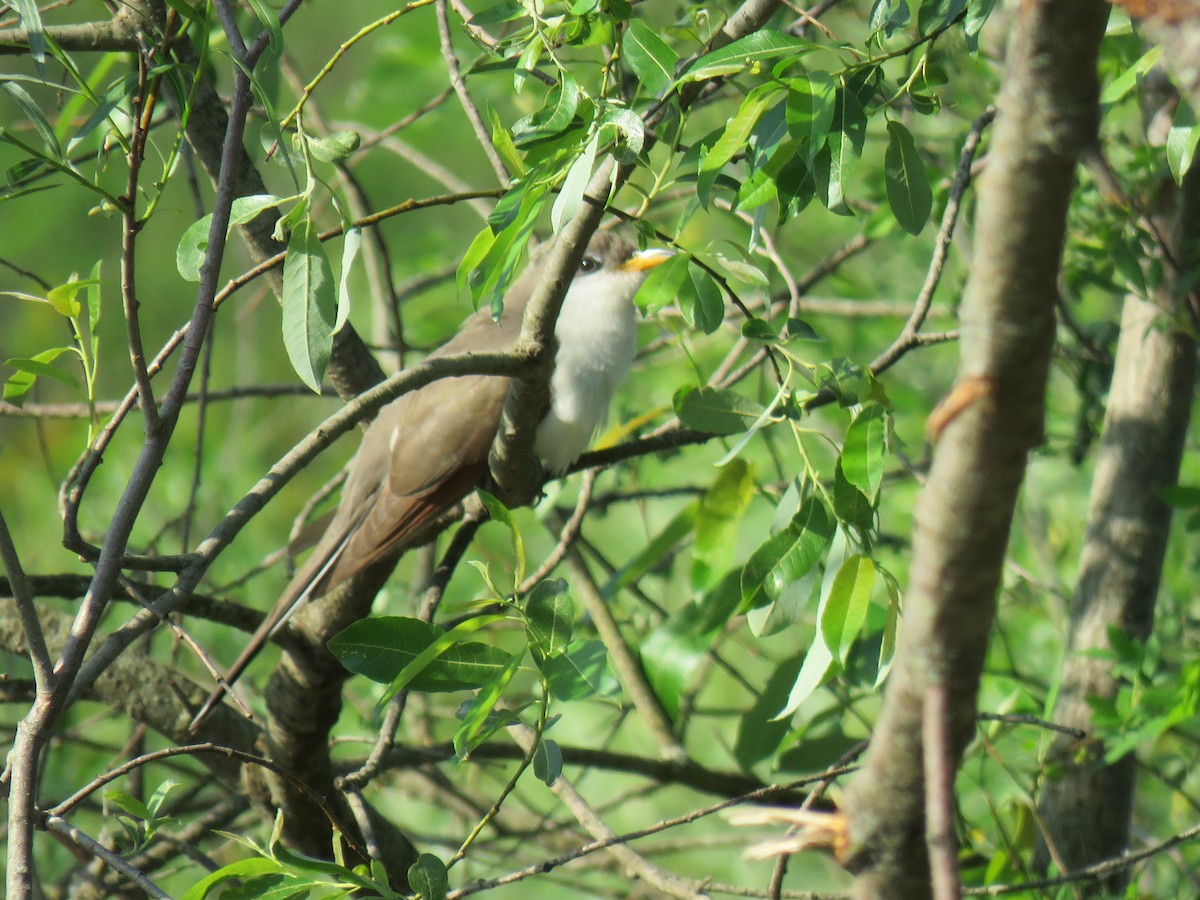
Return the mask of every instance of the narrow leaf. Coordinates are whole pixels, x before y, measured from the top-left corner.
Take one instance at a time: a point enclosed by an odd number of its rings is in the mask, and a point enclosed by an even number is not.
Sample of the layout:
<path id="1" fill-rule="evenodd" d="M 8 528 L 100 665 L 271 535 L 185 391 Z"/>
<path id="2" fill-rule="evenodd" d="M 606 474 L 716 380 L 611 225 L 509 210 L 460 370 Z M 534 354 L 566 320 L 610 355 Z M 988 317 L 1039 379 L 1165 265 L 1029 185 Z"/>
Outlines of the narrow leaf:
<path id="1" fill-rule="evenodd" d="M 640 19 L 631 20 L 622 42 L 623 55 L 647 94 L 657 97 L 665 93 L 673 81 L 675 68 L 678 62 L 678 55 L 653 29 Z"/>
<path id="2" fill-rule="evenodd" d="M 855 555 L 844 561 L 834 579 L 827 601 L 822 604 L 819 621 L 823 642 L 834 654 L 838 662 L 844 665 L 848 654 L 865 621 L 876 578 L 876 569 L 870 557 Z"/>
<path id="3" fill-rule="evenodd" d="M 311 218 L 306 217 L 290 234 L 283 272 L 283 315 L 282 334 L 289 359 L 298 376 L 312 390 L 319 393 L 331 350 L 337 313 L 336 293 L 330 264 Z"/>
<path id="4" fill-rule="evenodd" d="M 346 232 L 344 237 L 337 297 L 337 313 L 333 330 L 335 334 L 342 328 L 348 319 L 351 306 L 351 300 L 348 282 L 353 263 L 361 247 L 362 241 L 362 231 L 358 228 L 352 228 Z"/>
<path id="5" fill-rule="evenodd" d="M 574 606 L 566 580 L 561 579 L 546 579 L 535 586 L 531 592 L 525 607 L 527 627 L 531 638 L 544 658 L 565 650 L 571 640 L 574 618 Z"/>
<path id="6" fill-rule="evenodd" d="M 554 233 L 558 234 L 566 223 L 572 220 L 582 206 L 584 192 L 590 180 L 596 157 L 599 141 L 598 135 L 593 135 L 569 169 L 551 209 L 551 226 Z"/>
<path id="7" fill-rule="evenodd" d="M 798 55 L 813 49 L 813 45 L 807 41 L 773 30 L 765 29 L 750 34 L 699 58 L 689 66 L 679 81 L 686 82 L 699 81 L 737 73 L 759 62 L 785 55 Z"/>
<path id="8" fill-rule="evenodd" d="M 704 157 L 700 167 L 701 172 L 715 171 L 721 168 L 736 155 L 746 150 L 747 142 L 759 119 L 764 112 L 778 96 L 781 90 L 780 86 L 774 83 L 769 83 L 753 89 L 743 101 L 737 112 L 729 121 L 721 136 Z"/>
<path id="9" fill-rule="evenodd" d="M 859 489 L 870 501 L 874 502 L 882 481 L 887 421 L 887 412 L 881 405 L 872 403 L 857 414 L 847 431 L 840 457 L 841 470 L 846 480 Z"/>
<path id="10" fill-rule="evenodd" d="M 889 143 L 885 155 L 885 178 L 888 200 L 894 215 L 901 226 L 911 234 L 919 234 L 928 220 L 932 207 L 932 192 L 924 166 L 912 135 L 906 127 L 898 121 L 893 120 L 888 122 Z"/>

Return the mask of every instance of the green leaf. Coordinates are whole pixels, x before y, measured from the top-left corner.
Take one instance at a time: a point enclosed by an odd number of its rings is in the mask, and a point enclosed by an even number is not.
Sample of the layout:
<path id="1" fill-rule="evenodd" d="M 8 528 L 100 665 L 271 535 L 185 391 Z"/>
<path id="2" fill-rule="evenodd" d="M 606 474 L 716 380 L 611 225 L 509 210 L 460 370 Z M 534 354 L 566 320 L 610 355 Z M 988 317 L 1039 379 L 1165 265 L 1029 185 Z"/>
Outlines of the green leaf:
<path id="1" fill-rule="evenodd" d="M 776 343 L 779 339 L 779 335 L 774 327 L 765 319 L 753 318 L 742 322 L 741 333 L 744 338 L 765 343 Z"/>
<path id="2" fill-rule="evenodd" d="M 675 413 L 684 425 L 695 430 L 712 434 L 735 434 L 746 430 L 756 421 L 764 410 L 760 404 L 733 391 L 709 387 L 685 388 L 676 393 L 673 402 Z"/>
<path id="3" fill-rule="evenodd" d="M 757 63 L 785 55 L 799 55 L 813 49 L 814 45 L 803 39 L 795 38 L 775 30 L 763 29 L 739 39 L 694 61 L 679 80 L 683 83 L 705 80 L 738 73 Z"/>
<path id="4" fill-rule="evenodd" d="M 1154 46 L 1132 65 L 1112 81 L 1102 92 L 1100 100 L 1102 105 L 1111 105 L 1121 100 L 1135 88 L 1141 78 L 1157 65 L 1162 55 L 1162 46 Z"/>
<path id="5" fill-rule="evenodd" d="M 488 492 L 480 490 L 478 494 L 491 519 L 505 526 L 510 531 L 512 554 L 514 565 L 514 584 L 519 584 L 524 578 L 526 562 L 522 535 L 514 517 L 509 509 L 499 500 Z"/>
<path id="6" fill-rule="evenodd" d="M 491 307 L 496 316 L 501 312 L 504 293 L 516 276 L 535 224 L 543 208 L 548 192 L 548 185 L 530 185 L 527 190 L 523 187 L 513 189 L 519 191 L 517 204 L 503 216 L 505 224 L 487 248 L 483 258 L 469 273 L 466 280 L 476 307 L 484 305 Z"/>
<path id="7" fill-rule="evenodd" d="M 823 604 L 820 612 L 819 625 L 825 646 L 831 649 L 837 661 L 844 665 L 848 655 L 864 624 L 876 578 L 876 569 L 872 560 L 867 556 L 856 555 L 844 560 L 835 577 L 827 601 Z"/>
<path id="8" fill-rule="evenodd" d="M 339 130 L 323 138 L 308 137 L 308 149 L 316 159 L 328 163 L 336 163 L 346 160 L 357 150 L 361 143 L 361 137 L 357 132 L 350 130 Z"/>
<path id="9" fill-rule="evenodd" d="M 108 87 L 102 100 L 97 104 L 83 124 L 68 141 L 65 152 L 67 156 L 72 155 L 82 141 L 103 123 L 107 122 L 115 110 L 128 99 L 136 85 L 136 76 L 131 74 L 117 80 Z"/>
<path id="10" fill-rule="evenodd" d="M 466 759 L 472 750 L 482 744 L 492 733 L 519 719 L 519 709 L 504 710 L 499 713 L 493 712 L 508 685 L 520 667 L 522 656 L 514 655 L 506 668 L 482 689 L 471 703 L 453 738 L 453 746 L 459 759 Z"/>
<path id="11" fill-rule="evenodd" d="M 856 415 L 847 431 L 840 457 L 841 471 L 848 482 L 856 487 L 872 502 L 876 499 L 882 481 L 887 423 L 887 412 L 881 405 L 873 403 L 867 406 Z"/>
<path id="12" fill-rule="evenodd" d="M 1160 496 L 1163 501 L 1173 508 L 1187 508 L 1200 507 L 1200 486 L 1188 485 L 1177 485 L 1160 490 Z"/>
<path id="13" fill-rule="evenodd" d="M 833 123 L 837 97 L 837 87 L 831 76 L 824 71 L 815 71 L 803 77 L 793 79 L 788 82 L 789 89 L 786 105 L 786 119 L 789 133 L 804 149 L 806 162 L 811 163 L 826 140 Z"/>
<path id="14" fill-rule="evenodd" d="M 807 322 L 798 318 L 790 317 L 787 322 L 785 333 L 785 337 L 789 340 L 820 341 L 824 340 L 816 330 Z"/>
<path id="15" fill-rule="evenodd" d="M 643 150 L 645 139 L 645 126 L 642 118 L 629 109 L 610 105 L 605 110 L 599 122 L 599 128 L 612 127 L 616 132 L 620 144 L 618 156 L 622 162 L 632 162 Z"/>
<path id="16" fill-rule="evenodd" d="M 703 156 L 700 168 L 700 173 L 718 170 L 731 160 L 734 156 L 746 150 L 748 139 L 765 110 L 775 101 L 782 89 L 780 85 L 772 82 L 757 87 L 750 92 L 741 104 L 737 112 L 729 121 L 720 137 L 708 152 Z"/>
<path id="17" fill-rule="evenodd" d="M 536 645 L 543 658 L 564 650 L 570 642 L 574 623 L 574 606 L 567 582 L 562 579 L 547 579 L 538 583 L 531 592 L 525 606 L 527 628 L 532 643 Z"/>
<path id="18" fill-rule="evenodd" d="M 351 298 L 349 288 L 349 277 L 355 259 L 361 247 L 362 241 L 362 232 L 360 228 L 351 228 L 345 232 L 343 246 L 337 295 L 337 313 L 333 331 L 336 334 L 348 320 L 351 306 Z"/>
<path id="19" fill-rule="evenodd" d="M 615 682 L 608 671 L 606 647 L 600 640 L 573 641 L 565 650 L 546 660 L 542 669 L 551 693 L 555 699 L 564 701 L 581 700 L 611 692 Z"/>
<path id="20" fill-rule="evenodd" d="M 733 207 L 737 211 L 746 212 L 759 208 L 774 199 L 779 194 L 776 179 L 769 167 L 757 170 L 739 184 Z"/>
<path id="21" fill-rule="evenodd" d="M 18 14 L 22 29 L 25 30 L 30 53 L 37 64 L 40 72 L 45 60 L 47 46 L 45 36 L 44 28 L 36 0 L 12 0 L 11 6 Z"/>
<path id="22" fill-rule="evenodd" d="M 496 4 L 473 15 L 470 21 L 471 25 L 482 27 L 500 24 L 525 17 L 528 13 L 524 5 L 518 0 L 502 0 Z"/>
<path id="23" fill-rule="evenodd" d="M 790 658 L 779 664 L 768 680 L 767 684 L 750 708 L 740 718 L 734 749 L 734 756 L 743 770 L 749 772 L 754 765 L 773 755 L 790 729 L 789 723 L 774 718 L 777 711 L 783 707 L 800 671 L 805 655 L 801 654 Z"/>
<path id="24" fill-rule="evenodd" d="M 53 128 L 33 98 L 20 86 L 7 78 L 0 77 L 0 89 L 9 95 L 30 122 L 41 139 L 49 157 L 61 163 L 64 159 L 62 149 Z"/>
<path id="25" fill-rule="evenodd" d="M 513 79 L 513 89 L 517 94 L 522 91 L 529 74 L 535 70 L 542 53 L 545 48 L 543 39 L 540 33 L 534 31 L 519 57 L 514 68 Z"/>
<path id="26" fill-rule="evenodd" d="M 562 71 L 560 82 L 550 89 L 544 106 L 538 112 L 515 123 L 512 128 L 513 139 L 517 147 L 560 133 L 569 126 L 579 105 L 580 91 L 577 81 L 569 72 Z"/>
<path id="27" fill-rule="evenodd" d="M 893 120 L 888 122 L 889 143 L 885 155 L 885 178 L 888 200 L 894 215 L 901 226 L 911 234 L 919 234 L 928 220 L 932 207 L 932 193 L 924 166 L 912 135 L 907 128 L 898 121 Z"/>
<path id="28" fill-rule="evenodd" d="M 494 147 L 508 170 L 517 178 L 526 174 L 527 167 L 513 140 L 512 134 L 495 111 L 489 108 L 488 112 L 491 125 L 491 139 Z"/>
<path id="29" fill-rule="evenodd" d="M 212 216 L 209 214 L 196 221 L 185 230 L 176 249 L 176 264 L 178 272 L 185 281 L 198 282 L 200 278 L 200 270 L 207 252 L 209 233 L 211 226 Z"/>
<path id="30" fill-rule="evenodd" d="M 595 163 L 599 141 L 598 135 L 593 135 L 569 169 L 551 209 L 551 226 L 554 233 L 558 234 L 566 223 L 572 220 L 582 206 L 584 193 L 590 180 Z"/>
<path id="31" fill-rule="evenodd" d="M 135 818 L 146 820 L 153 818 L 153 814 L 143 802 L 125 791 L 117 789 L 110 789 L 103 792 L 106 803 L 116 806 Z"/>
<path id="32" fill-rule="evenodd" d="M 714 257 L 718 265 L 732 278 L 752 285 L 765 288 L 769 286 L 769 280 L 760 268 L 747 261 L 730 257 L 717 252 Z"/>
<path id="33" fill-rule="evenodd" d="M 443 692 L 474 689 L 489 683 L 510 663 L 511 655 L 485 643 L 460 641 L 461 637 L 503 617 L 499 616 L 483 616 L 470 619 L 448 632 L 430 623 L 408 617 L 382 616 L 362 619 L 347 627 L 329 642 L 329 649 L 348 670 L 382 684 L 395 684 L 403 674 L 407 681 L 391 693 L 403 689 L 426 692 Z"/>
<path id="34" fill-rule="evenodd" d="M 873 33 L 882 30 L 885 37 L 890 38 L 896 32 L 908 24 L 910 17 L 908 0 L 876 0 L 872 9 L 870 17 L 870 28 Z"/>
<path id="35" fill-rule="evenodd" d="M 918 10 L 918 33 L 924 37 L 947 26 L 965 10 L 967 0 L 923 0 Z"/>
<path id="36" fill-rule="evenodd" d="M 207 252 L 209 232 L 211 228 L 212 215 L 208 214 L 199 219 L 186 229 L 176 249 L 176 265 L 181 277 L 190 282 L 198 282 L 200 278 L 200 270 Z M 243 196 L 235 199 L 231 205 L 230 226 L 242 225 L 251 221 L 268 208 L 276 207 L 292 198 L 284 198 L 269 194 Z"/>
<path id="37" fill-rule="evenodd" d="M 678 62 L 678 56 L 672 48 L 664 42 L 657 32 L 639 18 L 630 21 L 622 42 L 622 54 L 647 94 L 658 97 L 665 93 L 673 82 L 675 68 Z"/>
<path id="38" fill-rule="evenodd" d="M 687 254 L 678 254 L 651 270 L 643 282 L 634 298 L 635 304 L 644 309 L 647 315 L 651 314 L 675 301 L 688 276 L 689 268 Z"/>
<path id="39" fill-rule="evenodd" d="M 804 656 L 803 662 L 782 709 L 772 718 L 782 722 L 789 718 L 810 695 L 826 681 L 833 668 L 833 658 L 829 650 L 817 634 L 808 652 Z"/>
<path id="40" fill-rule="evenodd" d="M 798 580 L 809 572 L 824 552 L 833 534 L 834 523 L 824 503 L 814 495 L 804 501 L 785 528 L 772 535 L 752 553 L 742 569 L 740 583 L 743 609 L 760 606 L 778 597 L 786 585 Z"/>
<path id="41" fill-rule="evenodd" d="M 884 569 L 878 569 L 882 576 L 888 597 L 885 623 L 881 639 L 877 669 L 877 675 L 874 687 L 878 688 L 883 684 L 891 667 L 895 652 L 900 613 L 902 604 L 902 592 L 896 579 Z"/>
<path id="42" fill-rule="evenodd" d="M 722 291 L 709 273 L 698 267 L 690 267 L 692 291 L 684 293 L 691 302 L 681 303 L 681 311 L 687 324 L 700 330 L 706 334 L 712 334 L 719 328 L 724 319 L 724 301 Z"/>
<path id="43" fill-rule="evenodd" d="M 542 738 L 536 746 L 532 762 L 535 777 L 548 786 L 552 786 L 561 775 L 563 763 L 563 756 L 560 746 L 554 740 Z"/>
<path id="44" fill-rule="evenodd" d="M 1190 105 L 1181 100 L 1166 140 L 1166 154 L 1169 167 L 1176 184 L 1181 186 L 1185 175 L 1192 166 L 1200 138 L 1200 128 L 1196 127 L 1194 113 Z"/>
<path id="45" fill-rule="evenodd" d="M 875 520 L 875 507 L 871 499 L 861 490 L 847 479 L 840 459 L 835 468 L 834 501 L 834 511 L 839 521 L 845 525 L 855 527 L 860 534 L 867 534 L 873 529 Z"/>
<path id="46" fill-rule="evenodd" d="M 722 468 L 702 499 L 696 521 L 691 580 L 693 591 L 704 591 L 710 587 L 719 572 L 724 571 L 731 562 L 741 519 L 754 492 L 754 484 L 749 465 L 743 459 L 734 459 Z"/>
<path id="47" fill-rule="evenodd" d="M 823 149 L 814 158 L 813 166 L 818 188 L 818 193 L 826 207 L 839 214 L 850 214 L 845 202 L 846 182 L 860 159 L 865 140 L 866 115 L 856 95 L 846 87 L 837 90 L 834 116 L 830 133 Z"/>
<path id="48" fill-rule="evenodd" d="M 25 395 L 36 383 L 38 377 L 43 376 L 49 377 L 77 390 L 82 387 L 78 380 L 69 373 L 50 364 L 61 354 L 75 352 L 73 347 L 60 347 L 41 352 L 30 358 L 10 358 L 4 363 L 18 371 L 4 383 L 3 398 L 14 405 L 20 406 Z"/>
<path id="49" fill-rule="evenodd" d="M 282 330 L 285 348 L 294 370 L 304 383 L 318 394 L 331 351 L 337 312 L 336 290 L 331 267 L 313 221 L 306 217 L 290 234 L 284 265 L 282 280 Z"/>
<path id="50" fill-rule="evenodd" d="M 92 279 L 80 280 L 73 276 L 67 283 L 51 288 L 47 295 L 47 301 L 59 314 L 66 318 L 76 318 L 83 308 L 77 298 L 78 293 L 85 288 L 91 286 L 95 283 Z"/>
<path id="51" fill-rule="evenodd" d="M 443 862 L 437 857 L 427 853 L 421 853 L 417 860 L 407 871 L 410 887 L 419 894 L 422 900 L 444 900 L 449 890 L 448 872 Z"/>
<path id="52" fill-rule="evenodd" d="M 978 49 L 978 36 L 983 26 L 991 15 L 995 4 L 995 0 L 968 0 L 963 25 L 964 32 L 968 51 L 974 54 Z"/>

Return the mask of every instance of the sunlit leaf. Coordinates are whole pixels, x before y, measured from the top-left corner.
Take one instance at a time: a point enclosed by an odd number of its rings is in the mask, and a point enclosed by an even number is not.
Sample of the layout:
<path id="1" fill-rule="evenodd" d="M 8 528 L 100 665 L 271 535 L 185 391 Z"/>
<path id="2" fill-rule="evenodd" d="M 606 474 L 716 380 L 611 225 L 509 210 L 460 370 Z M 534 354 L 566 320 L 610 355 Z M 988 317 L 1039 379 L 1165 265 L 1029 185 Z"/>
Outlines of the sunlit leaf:
<path id="1" fill-rule="evenodd" d="M 856 487 L 870 500 L 875 500 L 882 481 L 887 423 L 887 413 L 881 405 L 872 403 L 857 414 L 847 430 L 840 458 L 841 471 L 848 482 Z"/>
<path id="2" fill-rule="evenodd" d="M 678 62 L 678 55 L 653 29 L 640 19 L 632 19 L 622 41 L 623 56 L 647 94 L 657 97 L 665 93 L 673 81 L 675 68 Z"/>
<path id="3" fill-rule="evenodd" d="M 848 654 L 853 644 L 857 639 L 865 621 L 876 578 L 876 569 L 872 560 L 867 556 L 855 555 L 846 559 L 837 572 L 827 600 L 821 607 L 819 625 L 824 643 L 832 652 L 836 660 L 844 665 Z"/>
<path id="4" fill-rule="evenodd" d="M 753 89 L 743 101 L 735 114 L 729 121 L 721 136 L 703 157 L 699 171 L 704 172 L 720 169 L 736 155 L 745 151 L 748 140 L 761 115 L 778 97 L 782 88 L 774 83 L 769 83 Z"/>
<path id="5" fill-rule="evenodd" d="M 732 434 L 747 430 L 763 412 L 763 407 L 755 401 L 733 391 L 707 387 L 695 388 L 686 388 L 676 393 L 673 403 L 676 414 L 684 425 L 695 430 L 713 434 Z"/>
<path id="6" fill-rule="evenodd" d="M 582 206 L 584 194 L 590 180 L 594 166 L 599 142 L 597 134 L 588 141 L 583 150 L 570 167 L 551 209 L 551 227 L 555 234 L 559 233 L 565 224 L 572 220 Z"/>
<path id="7" fill-rule="evenodd" d="M 336 288 L 331 267 L 313 221 L 306 217 L 298 227 L 293 228 L 289 239 L 282 277 L 283 335 L 285 348 L 294 370 L 303 382 L 315 392 L 319 392 L 331 351 L 337 312 Z"/>
<path id="8" fill-rule="evenodd" d="M 694 61 L 680 78 L 681 82 L 699 81 L 738 73 L 754 64 L 788 54 L 800 54 L 812 49 L 814 45 L 803 39 L 795 38 L 778 31 L 764 29 L 737 40 Z"/>

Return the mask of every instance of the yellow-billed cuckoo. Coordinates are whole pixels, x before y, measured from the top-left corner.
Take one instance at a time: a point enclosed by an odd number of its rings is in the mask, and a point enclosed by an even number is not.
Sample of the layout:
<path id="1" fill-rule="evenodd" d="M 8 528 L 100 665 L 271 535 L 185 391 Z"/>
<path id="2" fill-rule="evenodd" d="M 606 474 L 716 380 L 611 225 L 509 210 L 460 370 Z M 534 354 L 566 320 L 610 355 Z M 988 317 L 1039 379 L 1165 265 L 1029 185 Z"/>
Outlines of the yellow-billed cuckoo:
<path id="1" fill-rule="evenodd" d="M 424 538 L 427 527 L 484 481 L 488 472 L 488 454 L 497 432 L 510 381 L 508 377 L 473 375 L 441 379 L 402 396 L 382 408 L 368 429 L 351 464 L 338 507 L 321 539 L 192 723 L 195 730 L 269 639 L 304 600 L 326 594 L 342 582 L 376 562 L 395 559 Z M 671 256 L 663 250 L 636 251 L 627 241 L 608 232 L 593 236 L 564 299 L 555 330 L 558 347 L 550 386 L 551 406 L 536 433 L 534 451 L 549 472 L 560 474 L 583 452 L 607 413 L 613 394 L 629 370 L 635 355 L 636 312 L 631 300 L 647 271 Z M 526 306 L 542 273 L 535 259 L 505 295 L 503 316 L 496 322 L 486 310 L 475 314 L 432 356 L 503 350 L 517 342 Z"/>

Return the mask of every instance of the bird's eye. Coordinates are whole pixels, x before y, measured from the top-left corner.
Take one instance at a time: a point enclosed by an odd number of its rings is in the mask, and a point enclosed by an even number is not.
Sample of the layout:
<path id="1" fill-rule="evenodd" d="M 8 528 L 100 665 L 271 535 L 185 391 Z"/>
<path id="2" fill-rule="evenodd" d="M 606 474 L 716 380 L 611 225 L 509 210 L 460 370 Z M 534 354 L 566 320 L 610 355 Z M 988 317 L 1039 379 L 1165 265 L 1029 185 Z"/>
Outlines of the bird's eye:
<path id="1" fill-rule="evenodd" d="M 592 257 L 586 256 L 581 260 L 579 267 L 579 273 L 589 273 L 595 271 L 601 267 L 599 261 Z"/>

